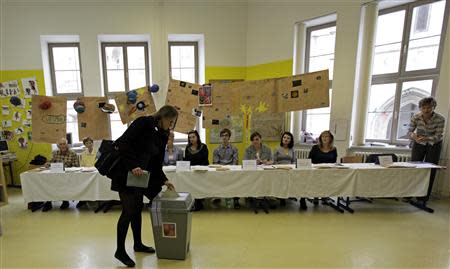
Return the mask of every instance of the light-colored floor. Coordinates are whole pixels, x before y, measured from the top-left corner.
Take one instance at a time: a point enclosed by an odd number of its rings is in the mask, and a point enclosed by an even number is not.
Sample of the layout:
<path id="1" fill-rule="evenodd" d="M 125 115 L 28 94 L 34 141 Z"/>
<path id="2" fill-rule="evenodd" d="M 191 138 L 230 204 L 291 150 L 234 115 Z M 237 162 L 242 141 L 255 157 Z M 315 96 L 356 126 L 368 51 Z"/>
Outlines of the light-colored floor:
<path id="1" fill-rule="evenodd" d="M 401 202 L 386 200 L 376 200 L 374 204 L 355 204 L 356 214 L 340 214 L 327 207 L 319 206 L 315 208 L 309 204 L 308 212 L 299 212 L 296 202 L 290 201 L 285 209 L 273 210 L 267 215 L 262 213 L 255 215 L 246 208 L 237 211 L 232 209 L 211 209 L 194 213 L 193 218 L 191 250 L 186 261 L 158 260 L 155 255 L 133 254 L 131 230 L 128 235 L 127 250 L 131 257 L 136 260 L 136 268 L 449 268 L 449 221 L 450 201 L 446 200 L 433 201 L 430 205 L 437 211 L 433 214 L 426 213 Z M 102 213 L 95 214 L 87 209 L 77 210 L 72 202 L 70 210 L 61 211 L 56 205 L 52 211 L 45 213 L 27 211 L 19 189 L 10 189 L 10 205 L 1 208 L 1 217 L 3 234 L 0 238 L 0 268 L 114 268 L 122 266 L 113 256 L 115 249 L 115 236 L 116 222 L 121 209 L 116 208 L 106 214 Z M 143 226 L 144 243 L 153 245 L 149 213 L 144 211 Z"/>

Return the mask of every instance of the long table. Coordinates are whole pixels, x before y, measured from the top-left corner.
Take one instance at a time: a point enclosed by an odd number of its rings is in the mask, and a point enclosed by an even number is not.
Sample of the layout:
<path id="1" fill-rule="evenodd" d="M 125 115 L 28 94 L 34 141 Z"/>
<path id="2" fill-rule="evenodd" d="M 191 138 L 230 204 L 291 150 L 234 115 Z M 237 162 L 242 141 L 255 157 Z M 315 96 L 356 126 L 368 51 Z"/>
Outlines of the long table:
<path id="1" fill-rule="evenodd" d="M 368 197 L 416 197 L 425 196 L 428 187 L 431 168 L 439 168 L 431 164 L 419 164 L 414 168 L 385 168 L 372 164 L 346 164 L 347 169 L 315 169 L 269 170 L 242 170 L 240 166 L 231 166 L 229 171 L 214 171 L 213 167 L 206 171 L 187 171 L 183 172 L 167 171 L 174 169 L 167 168 L 165 173 L 175 186 L 177 191 L 191 193 L 194 198 L 221 197 L 256 197 L 269 196 L 281 198 L 296 197 L 353 197 L 357 196 Z M 20 174 L 24 198 L 25 202 L 73 200 L 99 201 L 118 200 L 118 194 L 110 190 L 110 180 L 96 171 L 86 172 L 79 171 L 73 172 L 53 173 L 45 169 L 45 171 L 30 171 Z"/>

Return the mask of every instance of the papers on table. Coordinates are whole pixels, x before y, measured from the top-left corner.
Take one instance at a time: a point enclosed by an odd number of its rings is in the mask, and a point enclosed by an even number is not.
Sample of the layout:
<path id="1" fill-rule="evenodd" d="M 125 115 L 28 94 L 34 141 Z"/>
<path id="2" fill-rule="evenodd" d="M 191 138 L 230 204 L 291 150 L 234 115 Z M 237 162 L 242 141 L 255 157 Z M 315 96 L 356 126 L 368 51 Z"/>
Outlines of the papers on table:
<path id="1" fill-rule="evenodd" d="M 349 169 L 349 167 L 341 164 L 325 163 L 321 164 L 313 164 L 313 168 L 320 169 Z"/>

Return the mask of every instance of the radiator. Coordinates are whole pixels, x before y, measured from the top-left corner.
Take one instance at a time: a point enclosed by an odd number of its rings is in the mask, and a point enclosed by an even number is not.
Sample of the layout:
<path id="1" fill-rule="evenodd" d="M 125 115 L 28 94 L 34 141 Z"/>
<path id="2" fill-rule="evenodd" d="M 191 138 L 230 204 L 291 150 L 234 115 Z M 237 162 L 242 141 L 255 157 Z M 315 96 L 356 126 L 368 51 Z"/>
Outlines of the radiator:
<path id="1" fill-rule="evenodd" d="M 311 149 L 295 149 L 294 152 L 297 159 L 308 159 L 309 154 L 310 150 Z"/>
<path id="2" fill-rule="evenodd" d="M 355 155 L 359 156 L 363 156 L 363 162 L 365 162 L 368 155 L 369 156 L 371 154 L 382 154 L 387 152 L 354 152 Z M 410 161 L 411 157 L 409 154 L 396 154 L 397 158 L 398 158 L 398 162 L 406 162 Z"/>

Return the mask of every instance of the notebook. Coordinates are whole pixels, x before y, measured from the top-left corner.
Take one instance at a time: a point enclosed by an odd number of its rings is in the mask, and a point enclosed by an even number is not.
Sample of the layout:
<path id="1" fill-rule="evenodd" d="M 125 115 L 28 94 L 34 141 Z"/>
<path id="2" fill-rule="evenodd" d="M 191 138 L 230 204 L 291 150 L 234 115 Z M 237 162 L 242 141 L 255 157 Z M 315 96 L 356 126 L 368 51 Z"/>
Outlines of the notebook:
<path id="1" fill-rule="evenodd" d="M 132 172 L 128 172 L 126 186 L 130 187 L 134 187 L 147 188 L 148 186 L 150 175 L 150 173 L 149 172 L 144 170 L 144 174 L 141 176 L 135 176 Z"/>

